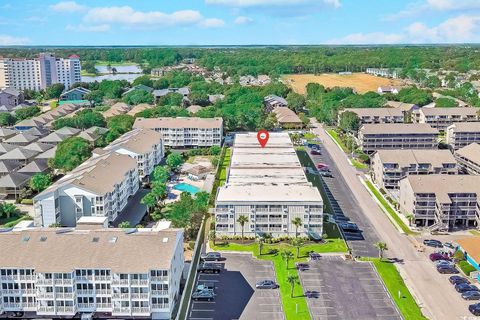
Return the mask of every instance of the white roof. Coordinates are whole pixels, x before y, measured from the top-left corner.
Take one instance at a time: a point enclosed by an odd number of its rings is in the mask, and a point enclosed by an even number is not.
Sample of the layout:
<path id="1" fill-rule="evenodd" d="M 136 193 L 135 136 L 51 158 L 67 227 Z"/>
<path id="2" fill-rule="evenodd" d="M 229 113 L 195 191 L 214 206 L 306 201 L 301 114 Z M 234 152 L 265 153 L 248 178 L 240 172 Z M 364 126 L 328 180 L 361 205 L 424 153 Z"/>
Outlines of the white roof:
<path id="1" fill-rule="evenodd" d="M 226 186 L 221 188 L 217 196 L 217 204 L 221 204 L 221 202 L 232 202 L 249 203 L 253 202 L 257 203 L 262 202 L 268 202 L 289 203 L 296 202 L 301 203 L 305 202 L 322 204 L 322 198 L 317 188 L 310 186 L 295 185 L 294 187 L 290 186 L 260 185 L 251 185 L 249 186 Z"/>

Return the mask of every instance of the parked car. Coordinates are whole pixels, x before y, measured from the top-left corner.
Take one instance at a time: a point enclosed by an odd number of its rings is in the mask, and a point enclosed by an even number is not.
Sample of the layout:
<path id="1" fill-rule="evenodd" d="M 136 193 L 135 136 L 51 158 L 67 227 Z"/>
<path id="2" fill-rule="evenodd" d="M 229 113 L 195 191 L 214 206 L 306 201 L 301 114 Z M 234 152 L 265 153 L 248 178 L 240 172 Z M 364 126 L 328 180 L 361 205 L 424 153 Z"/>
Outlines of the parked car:
<path id="1" fill-rule="evenodd" d="M 212 301 L 214 298 L 214 294 L 212 290 L 200 290 L 202 291 L 197 291 L 192 294 L 192 299 L 197 301 L 201 300 L 206 301 Z"/>
<path id="2" fill-rule="evenodd" d="M 321 256 L 319 253 L 311 252 L 309 254 L 310 260 L 316 261 L 314 260 L 320 260 Z"/>
<path id="3" fill-rule="evenodd" d="M 202 254 L 201 256 L 201 260 L 206 261 L 220 261 L 222 258 L 221 253 L 217 252 L 209 252 L 205 254 Z"/>
<path id="4" fill-rule="evenodd" d="M 439 260 L 435 261 L 435 266 L 449 266 L 453 267 L 455 266 L 453 262 L 448 260 Z"/>
<path id="5" fill-rule="evenodd" d="M 277 283 L 275 281 L 271 280 L 263 280 L 256 283 L 256 288 L 261 289 L 275 289 L 279 287 Z"/>
<path id="6" fill-rule="evenodd" d="M 423 244 L 427 246 L 439 248 L 443 248 L 443 244 L 439 240 L 429 239 L 425 239 L 423 242 Z"/>
<path id="7" fill-rule="evenodd" d="M 197 270 L 197 272 L 202 273 L 220 273 L 222 269 L 220 265 L 212 263 L 203 263 L 201 264 L 200 264 Z"/>
<path id="8" fill-rule="evenodd" d="M 215 287 L 213 282 L 204 282 L 206 283 L 198 284 L 195 291 L 200 291 L 209 290 L 214 291 L 214 287 Z"/>
<path id="9" fill-rule="evenodd" d="M 455 249 L 456 247 L 455 245 L 450 242 L 446 242 L 442 245 L 445 247 L 451 249 Z"/>
<path id="10" fill-rule="evenodd" d="M 313 155 L 321 155 L 321 154 L 320 150 L 316 149 L 311 149 L 310 154 Z"/>
<path id="11" fill-rule="evenodd" d="M 318 163 L 317 166 L 318 169 L 328 169 L 329 166 L 326 164 L 322 163 Z"/>
<path id="12" fill-rule="evenodd" d="M 469 291 L 480 291 L 480 289 L 477 287 L 473 285 L 465 283 L 461 283 L 456 285 L 455 286 L 455 290 L 458 292 L 463 293 Z"/>
<path id="13" fill-rule="evenodd" d="M 347 222 L 346 223 L 342 223 L 339 225 L 340 227 L 343 231 L 352 232 L 358 232 L 359 230 L 358 226 L 355 223 Z"/>
<path id="14" fill-rule="evenodd" d="M 445 260 L 449 261 L 450 259 L 448 255 L 446 254 L 439 253 L 435 252 L 436 253 L 431 253 L 429 256 L 430 260 L 433 261 L 441 260 Z"/>
<path id="15" fill-rule="evenodd" d="M 335 214 L 332 216 L 333 218 L 336 222 L 346 222 L 350 221 L 350 217 L 349 219 L 348 217 L 341 214 Z"/>
<path id="16" fill-rule="evenodd" d="M 480 303 L 476 303 L 476 304 L 469 305 L 469 310 L 472 314 L 476 316 L 480 316 Z"/>
<path id="17" fill-rule="evenodd" d="M 457 274 L 460 272 L 453 266 L 448 266 L 440 265 L 436 267 L 437 271 L 442 274 Z"/>
<path id="18" fill-rule="evenodd" d="M 461 276 L 453 275 L 454 276 L 450 276 L 449 279 L 450 283 L 456 285 L 461 283 L 470 284 L 470 281 L 467 279 Z"/>
<path id="19" fill-rule="evenodd" d="M 308 270 L 309 269 L 309 265 L 306 263 L 296 263 L 296 268 L 300 271 Z"/>
<path id="20" fill-rule="evenodd" d="M 334 176 L 330 173 L 332 172 L 326 171 L 320 171 L 319 174 L 320 176 L 325 177 L 330 177 L 330 178 Z"/>
<path id="21" fill-rule="evenodd" d="M 466 300 L 480 300 L 480 292 L 478 291 L 468 291 L 461 294 L 462 298 Z"/>

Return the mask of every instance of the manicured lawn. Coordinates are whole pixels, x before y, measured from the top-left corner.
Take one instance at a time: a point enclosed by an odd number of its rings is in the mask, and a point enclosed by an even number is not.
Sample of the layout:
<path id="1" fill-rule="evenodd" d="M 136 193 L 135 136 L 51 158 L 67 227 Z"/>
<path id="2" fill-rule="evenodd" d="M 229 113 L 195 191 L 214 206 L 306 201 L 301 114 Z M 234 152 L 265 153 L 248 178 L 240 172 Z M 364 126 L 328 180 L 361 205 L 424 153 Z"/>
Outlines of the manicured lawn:
<path id="1" fill-rule="evenodd" d="M 296 283 L 293 297 L 291 297 L 291 287 L 287 280 L 287 276 L 291 274 L 299 276 L 295 266 L 295 262 L 306 261 L 309 252 L 313 251 L 321 253 L 332 252 L 346 252 L 346 247 L 343 239 L 328 239 L 328 243 L 320 244 L 315 243 L 306 245 L 301 248 L 299 258 L 296 257 L 296 248 L 286 243 L 272 244 L 266 244 L 263 246 L 262 255 L 259 255 L 258 248 L 258 243 L 244 244 L 231 243 L 225 244 L 218 244 L 214 246 L 210 241 L 211 248 L 219 251 L 224 250 L 231 251 L 252 252 L 255 257 L 262 260 L 269 260 L 273 262 L 276 274 L 277 281 L 280 287 L 280 291 L 283 308 L 287 319 L 311 319 L 301 285 Z M 286 268 L 286 263 L 282 258 L 280 254 L 281 250 L 288 250 L 294 252 L 294 259 L 289 262 L 289 269 Z M 272 255 L 267 253 L 273 249 L 280 251 Z M 296 312 L 298 304 L 298 313 Z"/>
<path id="2" fill-rule="evenodd" d="M 469 230 L 470 233 L 477 236 L 480 236 L 480 231 L 476 230 Z"/>
<path id="3" fill-rule="evenodd" d="M 332 129 L 328 129 L 327 131 L 332 137 L 340 146 L 342 150 L 346 153 L 348 152 L 347 149 L 347 148 L 341 139 L 338 135 L 336 131 Z"/>
<path id="4" fill-rule="evenodd" d="M 308 140 L 312 140 L 318 137 L 314 134 L 310 132 L 306 132 L 303 136 L 304 139 Z"/>
<path id="5" fill-rule="evenodd" d="M 231 149 L 229 148 L 227 148 L 225 152 L 225 155 L 220 169 L 219 182 L 219 186 L 223 186 L 225 184 L 227 177 L 227 169 L 230 163 L 231 153 Z"/>
<path id="6" fill-rule="evenodd" d="M 462 270 L 465 275 L 469 276 L 471 272 L 477 271 L 476 270 L 469 262 L 464 260 L 465 261 L 459 261 L 461 262 L 457 263 L 458 267 Z"/>
<path id="7" fill-rule="evenodd" d="M 137 65 L 137 63 L 133 62 L 126 61 L 116 62 L 106 61 L 98 60 L 100 61 L 95 61 L 95 65 L 102 66 L 106 66 L 109 64 L 113 66 L 122 66 Z"/>
<path id="8" fill-rule="evenodd" d="M 369 168 L 368 165 L 365 164 L 354 159 L 351 159 L 351 161 L 354 167 L 361 170 L 364 170 Z"/>
<path id="9" fill-rule="evenodd" d="M 29 216 L 27 215 L 23 215 L 17 216 L 19 215 L 14 215 L 7 219 L 8 218 L 2 219 L 0 219 L 0 227 L 9 228 L 14 226 L 21 221 L 26 220 L 31 220 L 33 219 Z"/>
<path id="10" fill-rule="evenodd" d="M 389 292 L 401 313 L 404 319 L 412 320 L 419 319 L 428 319 L 422 315 L 421 310 L 406 286 L 397 269 L 394 264 L 386 261 L 381 261 L 378 259 L 371 259 L 379 275 L 382 279 Z"/>
<path id="11" fill-rule="evenodd" d="M 365 180 L 365 182 L 370 191 L 374 194 L 377 199 L 382 205 L 383 207 L 388 213 L 395 221 L 406 234 L 411 235 L 416 234 L 416 232 L 411 231 L 408 227 L 392 208 L 390 206 L 387 201 L 375 187 L 369 180 Z"/>

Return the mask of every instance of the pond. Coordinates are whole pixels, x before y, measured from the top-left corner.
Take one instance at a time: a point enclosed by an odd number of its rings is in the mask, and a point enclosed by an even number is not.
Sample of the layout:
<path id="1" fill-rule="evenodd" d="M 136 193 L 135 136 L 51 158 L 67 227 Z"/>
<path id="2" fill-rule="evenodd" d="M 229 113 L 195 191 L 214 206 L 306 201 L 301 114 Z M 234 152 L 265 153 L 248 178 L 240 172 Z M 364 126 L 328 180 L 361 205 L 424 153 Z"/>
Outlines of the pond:
<path id="1" fill-rule="evenodd" d="M 118 74 L 119 73 L 142 73 L 142 70 L 139 65 L 134 65 L 136 64 L 130 65 L 118 65 L 112 64 L 111 67 L 116 69 Z M 106 65 L 95 65 L 96 70 L 100 73 L 109 73 L 111 72 Z"/>
<path id="2" fill-rule="evenodd" d="M 117 70 L 117 74 L 111 74 L 111 72 L 106 65 L 95 65 L 96 70 L 102 75 L 92 76 L 82 76 L 82 82 L 93 82 L 97 81 L 100 82 L 103 80 L 126 80 L 130 82 L 134 80 L 138 77 L 142 75 L 142 70 L 140 66 L 135 64 L 129 65 L 118 65 L 112 64 L 111 67 Z"/>

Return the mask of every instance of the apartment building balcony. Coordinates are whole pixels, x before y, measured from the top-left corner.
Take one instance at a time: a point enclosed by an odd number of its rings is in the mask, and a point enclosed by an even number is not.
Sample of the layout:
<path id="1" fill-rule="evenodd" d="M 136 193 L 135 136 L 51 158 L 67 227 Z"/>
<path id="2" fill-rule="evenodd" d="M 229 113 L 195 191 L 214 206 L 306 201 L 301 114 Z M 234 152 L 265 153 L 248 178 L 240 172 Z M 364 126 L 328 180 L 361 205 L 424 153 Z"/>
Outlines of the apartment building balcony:
<path id="1" fill-rule="evenodd" d="M 57 313 L 68 314 L 72 314 L 76 313 L 75 307 L 71 306 L 57 306 Z"/>
<path id="2" fill-rule="evenodd" d="M 86 276 L 76 276 L 76 278 L 75 278 L 77 282 L 89 282 L 93 281 L 93 275 L 90 275 Z"/>
<path id="3" fill-rule="evenodd" d="M 21 310 L 22 306 L 22 304 L 20 303 L 6 302 L 5 301 L 3 305 L 4 309 L 14 309 Z"/>
<path id="4" fill-rule="evenodd" d="M 132 279 L 130 282 L 131 285 L 134 286 L 148 286 L 149 284 L 149 280 L 147 279 L 148 280 L 140 279 Z"/>
<path id="5" fill-rule="evenodd" d="M 33 275 L 20 275 L 19 278 L 20 281 L 34 281 L 36 277 Z"/>
<path id="6" fill-rule="evenodd" d="M 72 292 L 66 292 L 68 293 L 62 292 L 58 292 L 55 294 L 55 298 L 58 299 L 66 299 L 70 300 L 74 298 L 74 293 Z"/>
<path id="7" fill-rule="evenodd" d="M 51 314 L 55 313 L 55 307 L 51 306 L 38 306 L 37 309 L 37 313 L 40 314 Z"/>
<path id="8" fill-rule="evenodd" d="M 0 275 L 0 280 L 5 281 L 16 281 L 18 279 L 17 276 L 9 275 L 2 275 L 1 277 Z"/>
<path id="9" fill-rule="evenodd" d="M 167 309 L 169 308 L 169 304 L 167 303 L 168 304 L 163 303 L 165 304 L 152 304 L 152 309 Z"/>
<path id="10" fill-rule="evenodd" d="M 7 290 L 3 290 L 3 294 L 6 295 L 19 295 L 21 294 L 21 290 L 19 289 L 5 289 Z"/>
<path id="11" fill-rule="evenodd" d="M 112 304 L 108 303 L 97 303 L 96 306 L 97 311 L 99 310 L 104 311 L 111 310 L 112 308 Z"/>
<path id="12" fill-rule="evenodd" d="M 150 314 L 150 308 L 148 307 L 132 307 L 132 313 L 135 314 Z"/>
<path id="13" fill-rule="evenodd" d="M 54 293 L 52 292 L 38 292 L 37 295 L 37 299 L 46 299 L 50 300 L 54 298 Z"/>
<path id="14" fill-rule="evenodd" d="M 147 293 L 132 293 L 131 295 L 131 299 L 144 300 L 150 299 L 149 298 L 149 294 Z"/>
<path id="15" fill-rule="evenodd" d="M 152 296 L 164 296 L 169 295 L 169 291 L 167 290 L 152 290 L 151 292 Z"/>
<path id="16" fill-rule="evenodd" d="M 95 295 L 111 295 L 112 293 L 110 289 L 96 289 L 95 291 Z"/>
<path id="17" fill-rule="evenodd" d="M 149 279 L 151 279 L 151 282 L 163 282 L 168 281 L 168 276 L 153 276 Z"/>
<path id="18" fill-rule="evenodd" d="M 283 218 L 269 218 L 269 222 L 274 223 L 281 223 L 283 222 Z"/>
<path id="19" fill-rule="evenodd" d="M 55 285 L 61 285 L 72 286 L 73 284 L 73 279 L 55 279 L 54 281 Z"/>
<path id="20" fill-rule="evenodd" d="M 112 311 L 112 314 L 121 315 L 129 315 L 130 313 L 130 308 L 128 307 L 114 307 Z"/>
<path id="21" fill-rule="evenodd" d="M 229 228 L 227 227 L 218 227 L 218 226 L 215 228 L 217 232 L 228 232 L 229 230 Z"/>
<path id="22" fill-rule="evenodd" d="M 95 291 L 94 290 L 90 290 L 78 289 L 77 291 L 77 295 L 94 295 L 95 293 Z"/>
<path id="23" fill-rule="evenodd" d="M 218 218 L 217 216 L 216 222 L 225 223 L 227 223 L 231 220 L 228 218 Z"/>
<path id="24" fill-rule="evenodd" d="M 37 306 L 35 302 L 24 302 L 26 303 L 22 303 L 22 307 L 24 311 L 35 311 Z"/>
<path id="25" fill-rule="evenodd" d="M 112 281 L 112 284 L 115 285 L 128 285 L 128 279 L 115 279 L 115 277 Z"/>
<path id="26" fill-rule="evenodd" d="M 94 311 L 96 308 L 96 304 L 94 303 L 78 303 L 78 309 L 81 311 L 90 311 L 88 310 Z"/>
<path id="27" fill-rule="evenodd" d="M 129 299 L 129 293 L 124 293 L 114 292 L 112 296 L 115 299 L 125 299 L 123 300 Z"/>
<path id="28" fill-rule="evenodd" d="M 22 289 L 21 291 L 23 295 L 36 295 L 36 289 Z"/>

